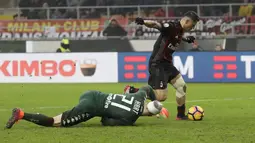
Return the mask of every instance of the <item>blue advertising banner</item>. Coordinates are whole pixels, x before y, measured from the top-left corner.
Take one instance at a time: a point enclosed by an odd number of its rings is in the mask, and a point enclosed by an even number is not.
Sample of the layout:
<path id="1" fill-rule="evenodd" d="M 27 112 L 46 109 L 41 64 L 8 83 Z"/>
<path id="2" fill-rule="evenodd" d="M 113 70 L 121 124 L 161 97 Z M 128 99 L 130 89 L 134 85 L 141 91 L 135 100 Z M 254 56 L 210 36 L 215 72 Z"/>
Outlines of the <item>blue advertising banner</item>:
<path id="1" fill-rule="evenodd" d="M 173 62 L 175 66 L 180 72 L 183 76 L 186 82 L 248 82 L 255 82 L 255 52 L 176 52 L 173 57 Z M 148 63 L 151 53 L 147 52 L 133 52 L 129 53 L 118 53 L 118 74 L 119 82 L 147 82 L 149 76 L 148 69 Z"/>

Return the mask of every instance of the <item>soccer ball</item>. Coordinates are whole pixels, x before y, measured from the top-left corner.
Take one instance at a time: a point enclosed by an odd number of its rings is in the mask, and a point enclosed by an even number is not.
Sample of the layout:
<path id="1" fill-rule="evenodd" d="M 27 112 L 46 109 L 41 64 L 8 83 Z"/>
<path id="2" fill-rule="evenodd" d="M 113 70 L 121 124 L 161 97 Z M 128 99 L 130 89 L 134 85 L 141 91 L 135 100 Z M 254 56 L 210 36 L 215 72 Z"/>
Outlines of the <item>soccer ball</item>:
<path id="1" fill-rule="evenodd" d="M 204 112 L 203 108 L 202 108 L 199 106 L 191 106 L 193 107 L 189 108 L 188 113 L 188 117 L 190 120 L 197 121 L 201 121 L 202 120 L 204 116 Z"/>

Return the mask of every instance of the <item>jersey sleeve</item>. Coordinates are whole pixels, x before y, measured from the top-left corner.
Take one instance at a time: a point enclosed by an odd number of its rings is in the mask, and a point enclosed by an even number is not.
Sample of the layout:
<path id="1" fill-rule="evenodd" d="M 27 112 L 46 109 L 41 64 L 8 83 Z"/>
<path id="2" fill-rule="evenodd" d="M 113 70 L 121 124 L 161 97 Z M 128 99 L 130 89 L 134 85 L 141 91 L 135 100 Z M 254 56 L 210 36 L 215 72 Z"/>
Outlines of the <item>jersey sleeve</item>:
<path id="1" fill-rule="evenodd" d="M 161 22 L 161 27 L 160 32 L 162 33 L 166 33 L 164 34 L 171 32 L 175 27 L 174 23 L 172 22 L 163 22 L 162 24 Z"/>
<path id="2" fill-rule="evenodd" d="M 137 94 L 141 94 L 145 96 L 145 98 L 147 98 L 151 100 L 152 101 L 156 100 L 156 96 L 151 86 L 147 85 L 142 87 L 141 87 L 137 93 Z"/>

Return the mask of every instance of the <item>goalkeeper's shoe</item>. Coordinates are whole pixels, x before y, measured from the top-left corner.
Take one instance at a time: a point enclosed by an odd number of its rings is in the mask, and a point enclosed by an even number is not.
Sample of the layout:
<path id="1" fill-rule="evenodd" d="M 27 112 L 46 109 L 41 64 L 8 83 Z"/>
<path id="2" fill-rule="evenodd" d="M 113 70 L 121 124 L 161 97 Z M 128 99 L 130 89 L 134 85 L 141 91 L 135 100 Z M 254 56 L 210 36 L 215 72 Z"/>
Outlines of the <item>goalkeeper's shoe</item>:
<path id="1" fill-rule="evenodd" d="M 24 113 L 21 109 L 17 108 L 14 108 L 12 111 L 12 116 L 11 116 L 6 124 L 6 128 L 8 129 L 12 128 L 13 125 L 21 119 L 23 118 L 24 114 Z"/>
<path id="2" fill-rule="evenodd" d="M 176 120 L 188 120 L 188 116 L 186 115 L 184 116 L 178 116 L 177 115 Z"/>
<path id="3" fill-rule="evenodd" d="M 124 89 L 124 94 L 135 93 L 139 90 L 140 89 L 138 89 L 133 86 L 131 86 L 127 85 Z"/>

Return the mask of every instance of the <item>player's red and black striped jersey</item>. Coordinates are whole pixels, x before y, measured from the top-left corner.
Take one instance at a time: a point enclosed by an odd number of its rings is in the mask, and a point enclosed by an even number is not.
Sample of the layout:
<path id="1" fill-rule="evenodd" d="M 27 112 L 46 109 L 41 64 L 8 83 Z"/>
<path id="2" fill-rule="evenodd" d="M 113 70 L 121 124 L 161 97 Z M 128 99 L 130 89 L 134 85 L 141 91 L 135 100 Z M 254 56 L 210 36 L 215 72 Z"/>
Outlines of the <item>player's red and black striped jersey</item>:
<path id="1" fill-rule="evenodd" d="M 172 55 L 175 51 L 179 45 L 182 39 L 183 35 L 183 29 L 181 26 L 180 21 L 175 21 L 177 22 L 172 22 L 160 23 L 162 24 L 162 28 L 160 30 L 161 33 L 156 42 L 154 45 L 154 48 L 152 54 L 150 58 L 150 64 L 154 63 L 157 64 L 163 62 L 172 62 Z"/>

